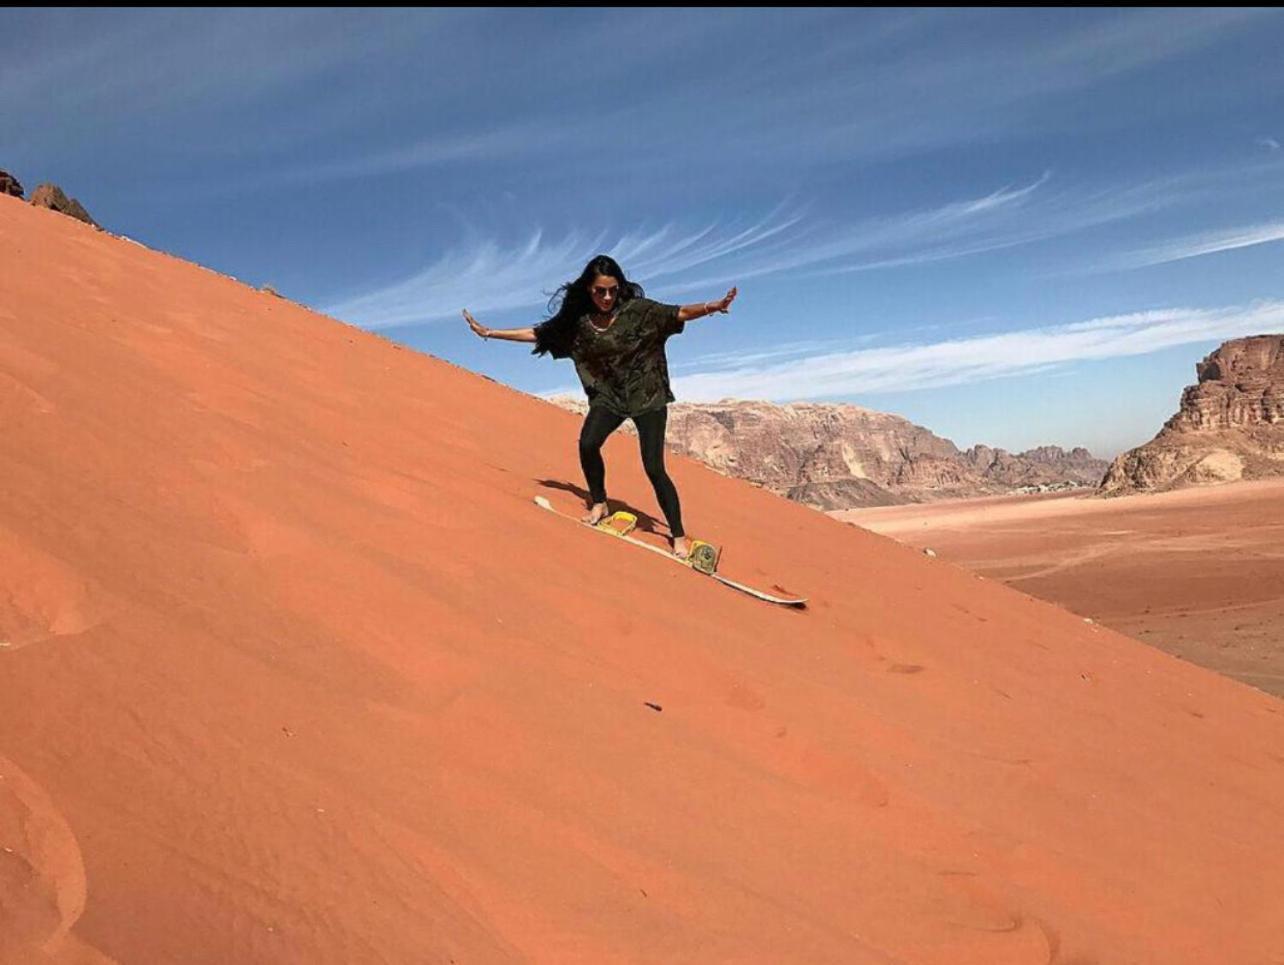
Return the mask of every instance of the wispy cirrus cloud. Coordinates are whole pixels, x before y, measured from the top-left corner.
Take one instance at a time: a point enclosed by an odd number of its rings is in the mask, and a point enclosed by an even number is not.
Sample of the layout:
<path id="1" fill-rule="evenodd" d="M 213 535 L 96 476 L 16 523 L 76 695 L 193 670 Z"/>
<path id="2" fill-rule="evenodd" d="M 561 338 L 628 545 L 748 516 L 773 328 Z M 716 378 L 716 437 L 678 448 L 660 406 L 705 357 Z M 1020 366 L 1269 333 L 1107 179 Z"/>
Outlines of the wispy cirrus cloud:
<path id="1" fill-rule="evenodd" d="M 40 99 L 47 111 L 56 108 L 64 125 L 109 120 L 117 123 L 170 110 L 203 111 L 225 104 L 262 103 L 267 95 L 285 88 L 319 84 L 360 63 L 388 57 L 390 49 L 403 49 L 462 16 L 448 11 L 418 11 L 408 15 L 387 11 L 268 9 L 208 9 L 52 11 L 17 30 L 18 42 L 3 49 L 7 60 L 0 72 L 0 98 L 7 107 Z M 24 119 L 15 110 L 13 122 Z"/>
<path id="2" fill-rule="evenodd" d="M 789 271 L 803 271 L 819 275 L 871 270 L 950 259 L 1026 244 L 1127 217 L 1173 202 L 1170 184 L 1157 182 L 1113 191 L 1049 191 L 1050 171 L 1025 184 L 1005 186 L 980 196 L 960 199 L 931 208 L 843 224 L 812 213 L 804 206 L 786 201 L 756 221 L 737 224 L 713 222 L 695 228 L 669 223 L 653 229 L 638 229 L 613 238 L 602 232 L 573 231 L 554 239 L 537 230 L 521 243 L 508 246 L 473 233 L 416 274 L 372 291 L 342 299 L 324 308 L 329 314 L 378 330 L 456 317 L 463 306 L 480 312 L 542 307 L 554 288 L 599 251 L 614 256 L 632 276 L 663 287 L 670 296 L 690 290 Z"/>
<path id="3" fill-rule="evenodd" d="M 1284 240 L 1284 221 L 1269 223 L 1192 235 L 1161 245 L 1122 256 L 1117 267 L 1126 268 L 1147 267 L 1201 256 L 1209 254 L 1254 246 Z"/>
<path id="4" fill-rule="evenodd" d="M 370 178 L 453 162 L 488 159 L 521 154 L 528 158 L 557 150 L 573 139 L 574 132 L 565 127 L 555 129 L 546 124 L 517 122 L 506 127 L 491 127 L 486 130 L 445 135 L 439 133 L 396 147 L 355 156 L 302 164 L 256 180 L 255 185 Z"/>
<path id="5" fill-rule="evenodd" d="M 727 368 L 736 368 L 810 355 L 823 351 L 851 348 L 855 344 L 861 344 L 876 340 L 878 335 L 862 335 L 850 337 L 804 340 L 777 344 L 757 351 L 732 351 L 708 353 L 690 360 L 676 361 L 670 360 L 669 369 L 673 373 L 690 370 L 713 370 Z"/>
<path id="6" fill-rule="evenodd" d="M 726 99 L 740 102 L 733 116 L 771 118 L 772 124 L 726 126 L 718 141 L 738 151 L 842 157 L 884 157 L 913 153 L 946 144 L 997 138 L 1012 130 L 1055 130 L 1065 125 L 1061 112 L 1045 109 L 1051 100 L 1107 84 L 1184 56 L 1242 32 L 1276 20 L 1279 11 L 1267 9 L 1204 9 L 1183 10 L 1129 9 L 1085 17 L 1071 11 L 953 10 L 918 11 L 898 18 L 896 34 L 869 39 L 860 31 L 845 31 L 837 21 L 826 38 L 824 72 L 818 72 L 811 57 L 755 63 L 752 75 L 733 74 L 726 80 Z M 804 90 L 808 102 L 825 106 L 826 125 L 798 108 Z M 1010 43 L 1013 26 L 1039 24 L 1017 44 Z M 1108 122 L 1110 113 L 1102 110 L 1086 123 Z M 1209 83 L 1199 96 L 1215 96 Z"/>
<path id="7" fill-rule="evenodd" d="M 427 268 L 399 282 L 327 307 L 325 312 L 376 330 L 457 317 L 463 307 L 489 312 L 542 307 L 561 282 L 577 274 L 587 260 L 597 253 L 608 253 L 626 265 L 630 275 L 652 279 L 697 266 L 770 241 L 797 225 L 798 217 L 778 209 L 757 222 L 730 231 L 715 224 L 683 230 L 674 225 L 627 233 L 612 240 L 603 232 L 573 231 L 558 239 L 546 239 L 542 231 L 534 231 L 523 244 L 507 248 L 492 239 L 472 238 L 442 255 Z"/>
<path id="8" fill-rule="evenodd" d="M 546 301 L 570 267 L 600 249 L 602 237 L 573 232 L 557 240 L 545 240 L 543 232 L 536 229 L 524 243 L 514 247 L 504 247 L 494 240 L 475 239 L 446 251 L 422 271 L 390 285 L 322 308 L 328 314 L 374 330 L 394 328 L 459 316 L 462 308 L 491 312 L 539 306 L 541 293 Z"/>
<path id="9" fill-rule="evenodd" d="M 763 365 L 763 354 L 755 350 L 739 356 L 724 354 L 714 370 L 679 376 L 673 380 L 676 395 L 687 401 L 717 401 L 730 398 L 786 401 L 831 398 L 877 392 L 901 392 L 958 385 L 1047 371 L 1077 362 L 1151 354 L 1174 346 L 1284 330 L 1284 301 L 1265 301 L 1247 305 L 1208 309 L 1172 308 L 1098 318 L 1059 326 L 1035 327 L 1001 333 L 925 343 L 825 352 Z M 547 396 L 577 391 L 568 386 L 540 394 Z"/>

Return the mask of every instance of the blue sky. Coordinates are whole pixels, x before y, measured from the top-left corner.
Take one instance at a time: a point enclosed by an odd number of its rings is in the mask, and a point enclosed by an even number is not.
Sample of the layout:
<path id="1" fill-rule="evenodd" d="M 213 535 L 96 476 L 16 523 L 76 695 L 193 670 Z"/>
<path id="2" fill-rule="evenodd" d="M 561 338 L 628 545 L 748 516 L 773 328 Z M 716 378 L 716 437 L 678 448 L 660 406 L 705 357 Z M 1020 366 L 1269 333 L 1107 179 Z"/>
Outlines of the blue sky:
<path id="1" fill-rule="evenodd" d="M 491 327 L 527 326 L 544 316 L 548 294 L 600 251 L 613 254 L 654 299 L 699 302 L 740 287 L 732 314 L 693 322 L 668 348 L 676 395 L 687 402 L 734 398 L 852 402 L 906 416 L 963 446 L 1083 445 L 1105 457 L 1149 439 L 1173 411 L 1198 359 L 1229 337 L 1284 331 L 1284 12 L 1247 10 L 266 10 L 0 10 L 0 165 L 25 183 L 58 182 L 108 228 L 242 279 L 530 392 L 579 391 L 571 364 L 532 357 L 521 344 L 478 341 L 458 315 L 465 306 Z"/>

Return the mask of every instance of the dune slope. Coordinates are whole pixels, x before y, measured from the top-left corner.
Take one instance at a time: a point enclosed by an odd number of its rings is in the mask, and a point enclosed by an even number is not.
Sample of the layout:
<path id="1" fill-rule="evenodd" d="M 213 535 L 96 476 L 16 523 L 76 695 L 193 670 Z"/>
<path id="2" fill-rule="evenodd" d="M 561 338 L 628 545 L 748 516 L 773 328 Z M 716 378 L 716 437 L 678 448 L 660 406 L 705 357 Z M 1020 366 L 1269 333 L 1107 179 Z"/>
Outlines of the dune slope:
<path id="1" fill-rule="evenodd" d="M 0 836 L 0 955 L 12 962 L 281 962 L 724 961 L 886 963 L 1280 962 L 1284 945 L 1284 714 L 1278 701 L 1008 589 L 679 458 L 672 467 L 692 534 L 724 544 L 728 576 L 809 595 L 807 612 L 776 609 L 534 508 L 536 493 L 567 509 L 580 502 L 575 417 L 551 405 L 182 261 L 0 196 L 0 460 Z M 621 435 L 606 446 L 611 495 L 654 513 L 633 440 Z"/>

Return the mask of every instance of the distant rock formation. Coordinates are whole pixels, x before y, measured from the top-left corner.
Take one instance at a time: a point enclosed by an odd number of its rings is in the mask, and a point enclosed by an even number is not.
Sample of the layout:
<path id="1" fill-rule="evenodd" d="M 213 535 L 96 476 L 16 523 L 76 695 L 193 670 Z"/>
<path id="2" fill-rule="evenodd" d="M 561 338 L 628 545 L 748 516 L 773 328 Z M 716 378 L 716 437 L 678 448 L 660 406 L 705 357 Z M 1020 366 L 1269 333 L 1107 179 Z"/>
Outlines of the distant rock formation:
<path id="1" fill-rule="evenodd" d="M 14 196 L 19 198 L 23 198 L 24 194 L 23 188 L 17 178 L 7 172 L 0 170 L 0 194 Z"/>
<path id="2" fill-rule="evenodd" d="M 33 192 L 30 203 L 37 206 L 45 207 L 77 219 L 96 227 L 100 227 L 78 200 L 68 197 L 57 185 L 46 183 L 38 186 Z"/>
<path id="3" fill-rule="evenodd" d="M 1151 441 L 1119 456 L 1110 467 L 1099 488 L 1107 496 L 1143 491 L 1163 491 L 1189 486 L 1284 475 L 1284 335 L 1262 335 L 1228 341 L 1196 365 L 1198 382 L 1184 389 L 1179 410 Z"/>
<path id="4" fill-rule="evenodd" d="M 1094 483 L 1099 478 L 1107 462 L 1096 458 L 1084 447 L 1076 447 L 1068 453 L 1056 446 L 1042 446 L 1016 454 L 978 444 L 960 455 L 962 459 L 987 479 L 1012 488 L 1048 486 L 1063 482 L 1074 482 L 1081 485 Z"/>
<path id="5" fill-rule="evenodd" d="M 982 445 L 962 452 L 951 442 L 897 416 L 846 404 L 796 403 L 786 405 L 749 401 L 725 401 L 717 403 L 675 403 L 670 406 L 667 441 L 671 449 L 696 458 L 723 474 L 744 479 L 797 501 L 825 511 L 1012 492 L 1021 487 L 1095 486 L 1108 464 L 1079 447 L 1068 454 L 1057 447 L 1047 446 L 1017 455 Z M 586 412 L 585 400 L 563 396 L 549 400 L 575 412 Z"/>

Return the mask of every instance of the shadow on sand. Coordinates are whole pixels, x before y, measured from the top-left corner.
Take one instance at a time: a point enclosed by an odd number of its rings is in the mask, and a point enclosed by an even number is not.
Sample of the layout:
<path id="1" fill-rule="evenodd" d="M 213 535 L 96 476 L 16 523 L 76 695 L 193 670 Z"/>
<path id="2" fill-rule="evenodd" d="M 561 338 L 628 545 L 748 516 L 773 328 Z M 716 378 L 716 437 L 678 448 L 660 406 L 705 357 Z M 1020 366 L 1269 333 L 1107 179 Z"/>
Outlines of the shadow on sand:
<path id="1" fill-rule="evenodd" d="M 625 501 L 608 496 L 608 509 L 612 513 L 621 510 L 631 513 L 637 517 L 637 530 L 643 532 L 661 537 L 667 540 L 672 539 L 667 524 Z M 578 497 L 587 512 L 589 493 L 585 488 L 563 480 L 539 479 L 534 481 L 542 488 L 548 490 L 555 490 L 571 493 Z"/>

